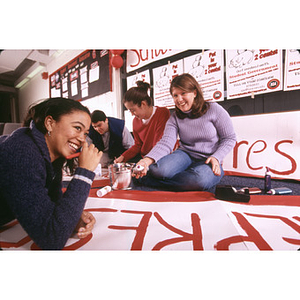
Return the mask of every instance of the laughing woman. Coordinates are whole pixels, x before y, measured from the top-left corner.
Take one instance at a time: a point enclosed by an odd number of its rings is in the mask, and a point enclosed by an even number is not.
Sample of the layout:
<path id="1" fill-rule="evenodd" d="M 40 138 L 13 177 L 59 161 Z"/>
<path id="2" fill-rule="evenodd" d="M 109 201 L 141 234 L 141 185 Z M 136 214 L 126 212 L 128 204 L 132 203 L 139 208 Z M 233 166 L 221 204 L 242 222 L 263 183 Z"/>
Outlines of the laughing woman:
<path id="1" fill-rule="evenodd" d="M 189 74 L 183 74 L 174 78 L 171 83 L 170 92 L 172 96 L 177 110 L 171 116 L 166 125 L 163 137 L 155 146 L 138 164 L 145 168 L 140 174 L 136 175 L 138 181 L 137 183 L 161 189 L 180 191 L 199 190 L 214 192 L 216 186 L 220 181 L 224 173 L 221 165 L 224 158 L 232 149 L 236 143 L 236 138 L 232 123 L 229 114 L 219 104 L 211 102 L 205 102 L 203 96 L 201 89 L 197 81 Z M 178 136 L 180 145 L 176 151 L 172 152 Z M 149 167 L 149 174 L 146 173 Z"/>
<path id="2" fill-rule="evenodd" d="M 32 240 L 42 249 L 62 249 L 75 230 L 79 238 L 83 238 L 90 234 L 95 222 L 93 215 L 83 211 L 95 174 L 93 172 L 99 163 L 102 153 L 92 145 L 88 146 L 85 140 L 91 123 L 89 110 L 78 102 L 70 99 L 50 98 L 30 108 L 24 124 L 29 126 L 20 128 L 8 136 L 1 137 L 0 142 L 0 226 L 16 218 Z M 65 193 L 62 193 L 62 169 L 66 162 L 71 168 L 70 170 L 74 175 Z M 74 164 L 66 158 L 78 151 L 82 146 L 82 150 L 78 160 L 78 167 L 73 169 Z"/>

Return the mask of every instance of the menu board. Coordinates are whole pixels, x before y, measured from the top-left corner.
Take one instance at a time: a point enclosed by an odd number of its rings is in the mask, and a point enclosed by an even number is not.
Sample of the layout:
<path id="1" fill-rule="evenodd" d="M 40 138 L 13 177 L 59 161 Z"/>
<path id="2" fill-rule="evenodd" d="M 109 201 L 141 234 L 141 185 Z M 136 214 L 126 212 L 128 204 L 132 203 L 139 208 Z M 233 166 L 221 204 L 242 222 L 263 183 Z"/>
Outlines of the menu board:
<path id="1" fill-rule="evenodd" d="M 300 50 L 292 49 L 290 50 L 286 50 L 285 71 L 284 91 L 286 91 L 300 89 Z"/>
<path id="2" fill-rule="evenodd" d="M 112 90 L 111 83 L 111 69 L 109 61 L 109 50 L 87 50 L 50 75 L 50 97 L 59 97 L 68 98 L 76 100 L 83 100 L 103 94 Z"/>
<path id="3" fill-rule="evenodd" d="M 184 58 L 184 68 L 185 72 L 190 74 L 197 80 L 201 87 L 205 101 L 212 100 L 219 101 L 224 100 L 224 75 L 223 50 L 209 50 L 195 55 Z"/>
<path id="4" fill-rule="evenodd" d="M 273 50 L 269 49 L 248 50 L 246 49 L 238 49 L 234 50 L 226 50 L 226 67 L 227 89 L 227 98 L 229 99 L 248 96 L 249 95 L 260 94 L 282 90 L 282 50 L 278 49 Z"/>
<path id="5" fill-rule="evenodd" d="M 157 68 L 153 69 L 153 91 L 154 105 L 172 108 L 174 107 L 174 102 L 172 97 L 170 93 L 170 85 L 173 78 L 183 73 L 183 60 L 178 60 L 178 61 L 166 64 Z"/>

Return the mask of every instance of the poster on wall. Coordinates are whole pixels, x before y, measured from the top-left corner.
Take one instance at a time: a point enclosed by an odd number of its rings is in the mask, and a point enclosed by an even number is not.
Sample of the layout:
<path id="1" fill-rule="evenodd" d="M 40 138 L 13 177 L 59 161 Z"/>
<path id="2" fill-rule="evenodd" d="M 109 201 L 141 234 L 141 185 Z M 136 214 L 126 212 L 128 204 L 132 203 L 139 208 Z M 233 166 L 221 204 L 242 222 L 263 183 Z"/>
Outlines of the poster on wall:
<path id="1" fill-rule="evenodd" d="M 207 101 L 213 100 L 218 101 L 224 100 L 224 71 L 223 54 L 223 50 L 209 50 L 204 52 L 191 56 L 184 58 L 184 72 L 191 74 L 198 82 L 201 86 L 204 98 Z"/>
<path id="2" fill-rule="evenodd" d="M 282 50 L 278 49 L 273 50 L 269 49 L 259 49 L 255 50 L 243 49 L 235 49 L 233 50 L 226 50 L 226 68 L 227 90 L 227 98 L 230 99 L 265 93 L 282 90 Z"/>
<path id="3" fill-rule="evenodd" d="M 169 90 L 172 79 L 177 76 L 183 73 L 183 60 L 179 60 L 153 69 L 153 91 L 154 105 L 163 107 L 174 108 L 174 102 Z"/>
<path id="4" fill-rule="evenodd" d="M 290 50 L 286 50 L 285 67 L 284 91 L 286 91 L 300 89 L 300 50 L 294 49 L 288 49 Z"/>
<path id="5" fill-rule="evenodd" d="M 136 86 L 136 82 L 139 81 L 141 81 L 146 82 L 150 84 L 150 74 L 149 70 L 145 70 L 147 71 L 137 73 L 134 75 L 127 77 L 127 90 L 132 87 Z"/>
<path id="6" fill-rule="evenodd" d="M 70 98 L 76 100 L 83 100 L 103 94 L 112 90 L 111 85 L 111 68 L 109 62 L 109 50 L 87 50 L 50 75 L 49 83 L 50 85 L 50 97 L 57 97 Z"/>

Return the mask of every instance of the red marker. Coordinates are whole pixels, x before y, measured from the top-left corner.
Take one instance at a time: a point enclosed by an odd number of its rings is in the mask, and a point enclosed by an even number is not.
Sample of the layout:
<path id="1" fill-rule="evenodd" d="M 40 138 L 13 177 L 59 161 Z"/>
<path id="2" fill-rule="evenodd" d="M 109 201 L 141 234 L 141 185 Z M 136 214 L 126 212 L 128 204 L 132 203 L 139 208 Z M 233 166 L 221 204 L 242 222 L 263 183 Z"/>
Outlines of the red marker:
<path id="1" fill-rule="evenodd" d="M 68 159 L 70 159 L 75 158 L 80 156 L 81 152 L 76 152 L 78 153 L 75 153 L 66 157 Z"/>

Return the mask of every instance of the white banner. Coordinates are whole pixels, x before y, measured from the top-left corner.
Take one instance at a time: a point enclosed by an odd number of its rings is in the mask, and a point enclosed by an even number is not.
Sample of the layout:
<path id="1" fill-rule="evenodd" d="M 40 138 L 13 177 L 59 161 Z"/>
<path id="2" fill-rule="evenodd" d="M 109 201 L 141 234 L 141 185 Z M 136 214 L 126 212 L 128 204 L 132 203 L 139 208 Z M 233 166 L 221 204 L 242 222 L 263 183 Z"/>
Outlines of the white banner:
<path id="1" fill-rule="evenodd" d="M 128 73 L 144 66 L 155 61 L 169 57 L 187 50 L 181 49 L 182 50 L 166 49 L 134 49 L 132 50 L 127 50 L 126 69 L 127 73 Z"/>
<path id="2" fill-rule="evenodd" d="M 153 90 L 154 106 L 161 106 L 170 108 L 174 108 L 174 102 L 172 97 L 170 93 L 170 85 L 173 78 L 183 73 L 183 59 L 175 62 L 164 65 L 157 68 L 153 69 Z"/>
<path id="3" fill-rule="evenodd" d="M 294 49 L 292 50 L 286 50 L 285 69 L 284 92 L 285 91 L 300 89 L 300 54 L 298 50 Z"/>
<path id="4" fill-rule="evenodd" d="M 223 50 L 209 50 L 204 52 L 191 56 L 184 58 L 184 72 L 189 73 L 198 81 L 202 89 L 204 98 L 207 101 L 214 100 L 219 101 L 224 100 L 224 69 L 223 54 Z"/>
<path id="5" fill-rule="evenodd" d="M 232 117 L 233 124 L 237 137 L 237 143 L 232 152 L 226 156 L 223 164 L 224 170 L 234 174 L 254 175 L 259 177 L 264 176 L 265 171 L 265 167 L 269 167 L 271 172 L 271 176 L 275 178 L 295 179 L 300 181 L 300 166 L 298 165 L 300 161 L 300 110 L 293 112 L 288 112 L 268 114 Z"/>
<path id="6" fill-rule="evenodd" d="M 93 214 L 96 220 L 92 234 L 83 239 L 70 238 L 64 249 L 71 250 L 202 250 L 298 250 L 300 242 L 299 235 L 300 231 L 299 226 L 300 216 L 299 197 L 293 196 L 293 206 L 289 205 L 287 200 L 287 206 L 270 204 L 271 200 L 274 196 L 261 196 L 259 205 L 238 204 L 217 200 L 202 199 L 199 191 L 198 202 L 189 202 L 189 193 L 182 193 L 183 198 L 182 202 L 151 202 L 110 198 L 89 198 L 86 205 L 85 209 Z M 3 250 L 30 250 L 38 249 L 19 224 L 15 222 L 1 230 L 0 245 Z"/>
<path id="7" fill-rule="evenodd" d="M 278 91 L 282 89 L 282 50 L 278 49 L 272 50 L 269 49 L 265 50 L 261 49 L 257 50 L 241 50 L 237 49 L 235 50 L 226 50 L 226 68 L 227 90 L 227 98 L 230 99 L 252 95 Z"/>

